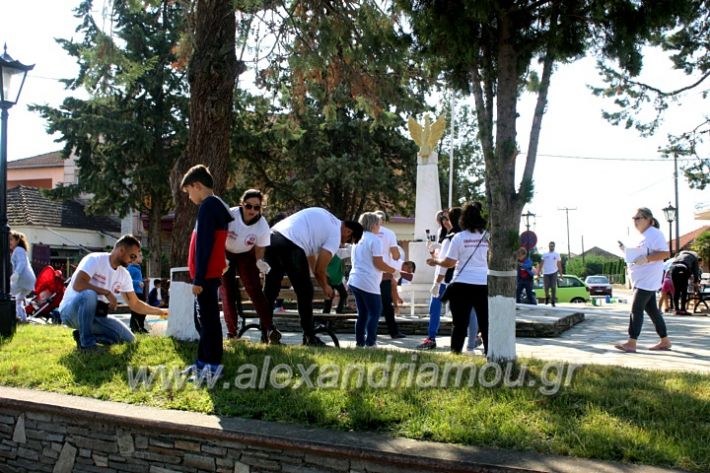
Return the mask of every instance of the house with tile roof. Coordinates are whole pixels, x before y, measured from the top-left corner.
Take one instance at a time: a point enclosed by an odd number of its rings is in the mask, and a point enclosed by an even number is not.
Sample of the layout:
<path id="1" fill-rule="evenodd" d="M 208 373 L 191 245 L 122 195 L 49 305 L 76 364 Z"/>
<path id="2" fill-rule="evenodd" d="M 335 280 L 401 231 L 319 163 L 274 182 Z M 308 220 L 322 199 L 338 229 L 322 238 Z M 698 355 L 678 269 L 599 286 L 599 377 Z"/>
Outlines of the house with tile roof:
<path id="1" fill-rule="evenodd" d="M 71 269 L 88 252 L 104 250 L 111 247 L 121 234 L 121 223 L 119 219 L 112 217 L 90 215 L 86 213 L 84 205 L 77 200 L 55 201 L 44 196 L 40 189 L 21 185 L 8 190 L 7 198 L 9 228 L 23 233 L 27 236 L 31 246 L 30 255 L 35 271 L 49 264 L 61 269 L 67 274 L 67 268 Z"/>
<path id="2" fill-rule="evenodd" d="M 63 159 L 61 151 L 55 151 L 39 155 L 7 162 L 7 188 L 10 189 L 21 185 L 44 189 L 52 189 L 61 183 L 68 184 L 76 183 L 76 173 L 75 160 L 73 156 L 67 160 Z"/>

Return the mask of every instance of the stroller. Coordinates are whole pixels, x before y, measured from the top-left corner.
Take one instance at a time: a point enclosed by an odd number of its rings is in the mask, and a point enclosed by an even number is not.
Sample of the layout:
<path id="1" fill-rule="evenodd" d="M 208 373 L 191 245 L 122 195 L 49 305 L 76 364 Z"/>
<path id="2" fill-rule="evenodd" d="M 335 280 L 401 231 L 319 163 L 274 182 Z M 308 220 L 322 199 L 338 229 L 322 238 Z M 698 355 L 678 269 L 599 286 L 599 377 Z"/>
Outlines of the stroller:
<path id="1" fill-rule="evenodd" d="M 64 280 L 62 272 L 48 265 L 42 269 L 36 279 L 34 290 L 34 296 L 25 307 L 27 315 L 32 317 L 45 319 L 45 323 L 60 324 L 61 320 L 57 309 L 64 295 L 66 281 Z"/>

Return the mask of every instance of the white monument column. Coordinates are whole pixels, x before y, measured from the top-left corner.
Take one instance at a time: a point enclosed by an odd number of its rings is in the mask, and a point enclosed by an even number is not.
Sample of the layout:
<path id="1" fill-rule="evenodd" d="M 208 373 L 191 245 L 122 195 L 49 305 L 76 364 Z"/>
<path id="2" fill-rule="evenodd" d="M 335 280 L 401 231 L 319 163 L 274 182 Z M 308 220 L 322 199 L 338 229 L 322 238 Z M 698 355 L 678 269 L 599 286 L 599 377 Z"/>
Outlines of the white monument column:
<path id="1" fill-rule="evenodd" d="M 430 257 L 427 245 L 426 229 L 430 231 L 430 235 L 437 236 L 439 227 L 434 216 L 441 208 L 441 202 L 438 169 L 438 156 L 435 151 L 427 158 L 418 157 L 416 193 L 414 240 L 409 246 L 409 258 L 416 263 L 417 269 L 412 282 L 416 284 L 426 284 L 431 287 L 434 275 L 434 268 L 426 264 L 426 259 Z"/>

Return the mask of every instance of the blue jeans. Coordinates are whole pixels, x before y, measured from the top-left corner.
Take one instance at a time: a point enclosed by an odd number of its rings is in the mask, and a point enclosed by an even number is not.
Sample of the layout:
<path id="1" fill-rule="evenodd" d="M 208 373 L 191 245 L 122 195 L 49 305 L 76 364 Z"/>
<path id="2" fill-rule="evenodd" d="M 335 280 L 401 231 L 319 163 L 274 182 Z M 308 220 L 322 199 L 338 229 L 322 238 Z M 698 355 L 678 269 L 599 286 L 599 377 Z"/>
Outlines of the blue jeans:
<path id="1" fill-rule="evenodd" d="M 357 318 L 355 326 L 356 342 L 356 346 L 374 346 L 376 343 L 379 318 L 382 311 L 382 299 L 381 294 L 374 294 L 363 291 L 353 286 L 349 287 L 355 298 L 357 310 Z"/>
<path id="2" fill-rule="evenodd" d="M 475 348 L 475 343 L 479 330 L 477 317 L 476 313 L 475 308 L 471 308 L 469 324 L 468 331 L 467 350 L 472 352 Z"/>
<path id="3" fill-rule="evenodd" d="M 442 308 L 442 303 L 440 299 L 446 287 L 446 283 L 440 283 L 439 288 L 438 297 L 431 297 L 429 309 L 428 339 L 435 340 L 439 328 Z"/>
<path id="4" fill-rule="evenodd" d="M 133 342 L 135 338 L 129 327 L 120 321 L 109 316 L 105 317 L 95 317 L 98 296 L 95 291 L 88 289 L 78 293 L 74 300 L 64 307 L 60 315 L 62 322 L 69 327 L 79 330 L 81 347 L 88 348 L 95 346 L 97 341 L 106 344 L 113 344 L 125 342 Z"/>
<path id="5" fill-rule="evenodd" d="M 516 302 L 526 304 L 537 305 L 537 301 L 533 289 L 533 279 L 522 279 L 518 278 L 517 282 L 516 291 Z M 523 292 L 525 292 L 525 296 L 523 298 Z"/>

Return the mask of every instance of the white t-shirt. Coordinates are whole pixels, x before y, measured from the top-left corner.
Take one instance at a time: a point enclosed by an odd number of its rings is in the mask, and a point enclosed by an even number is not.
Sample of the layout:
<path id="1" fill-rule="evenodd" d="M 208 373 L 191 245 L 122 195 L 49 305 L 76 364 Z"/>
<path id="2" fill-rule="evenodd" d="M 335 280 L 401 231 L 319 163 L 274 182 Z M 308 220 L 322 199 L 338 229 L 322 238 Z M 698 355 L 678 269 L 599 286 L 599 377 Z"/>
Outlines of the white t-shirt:
<path id="1" fill-rule="evenodd" d="M 332 255 L 336 253 L 340 245 L 341 235 L 341 221 L 325 209 L 315 207 L 302 210 L 278 222 L 271 230 L 278 232 L 302 249 L 303 249 L 307 256 L 317 255 L 321 249 L 327 250 Z"/>
<path id="2" fill-rule="evenodd" d="M 110 253 L 90 253 L 82 259 L 73 275 L 61 302 L 59 308 L 60 312 L 79 294 L 73 287 L 80 270 L 84 272 L 90 277 L 90 284 L 94 285 L 100 288 L 110 290 L 118 299 L 121 293 L 128 292 L 134 292 L 132 280 L 127 269 L 120 265 L 114 270 L 110 263 Z M 101 294 L 97 299 L 108 303 L 108 299 Z"/>
<path id="3" fill-rule="evenodd" d="M 383 261 L 390 266 L 400 270 L 401 266 L 397 267 L 397 261 L 392 258 L 391 251 L 392 247 L 398 248 L 398 245 L 396 235 L 393 231 L 383 226 L 380 226 L 380 231 L 377 235 L 381 242 L 383 258 Z"/>
<path id="4" fill-rule="evenodd" d="M 382 278 L 382 271 L 374 267 L 373 257 L 379 256 L 383 256 L 383 253 L 380 239 L 371 232 L 365 231 L 359 242 L 353 246 L 352 255 L 352 267 L 348 281 L 348 286 L 356 288 L 368 293 L 376 294 L 380 294 L 380 285 Z"/>
<path id="5" fill-rule="evenodd" d="M 261 247 L 269 246 L 270 242 L 270 229 L 266 219 L 262 216 L 254 223 L 250 225 L 245 224 L 239 206 L 230 209 L 230 213 L 234 219 L 229 224 L 227 238 L 225 244 L 225 249 L 232 253 L 245 253 L 251 250 L 255 245 Z"/>
<path id="6" fill-rule="evenodd" d="M 489 244 L 487 239 L 480 233 L 473 233 L 467 230 L 464 230 L 454 235 L 448 248 L 443 258 L 449 258 L 457 261 L 457 263 L 452 281 L 477 285 L 487 285 L 487 277 L 488 269 L 487 260 Z M 461 273 L 461 268 L 465 263 L 465 267 Z"/>
<path id="7" fill-rule="evenodd" d="M 629 275 L 631 279 L 632 287 L 650 291 L 655 291 L 659 290 L 662 284 L 663 274 L 663 261 L 656 261 L 641 265 L 629 264 Z M 667 251 L 668 247 L 663 234 L 660 230 L 651 225 L 641 236 L 636 247 L 647 250 L 651 253 L 657 251 Z"/>
<path id="8" fill-rule="evenodd" d="M 551 252 L 545 253 L 542 255 L 543 269 L 543 275 L 552 274 L 559 271 L 558 267 L 557 262 L 562 260 L 559 253 L 553 251 Z"/>

